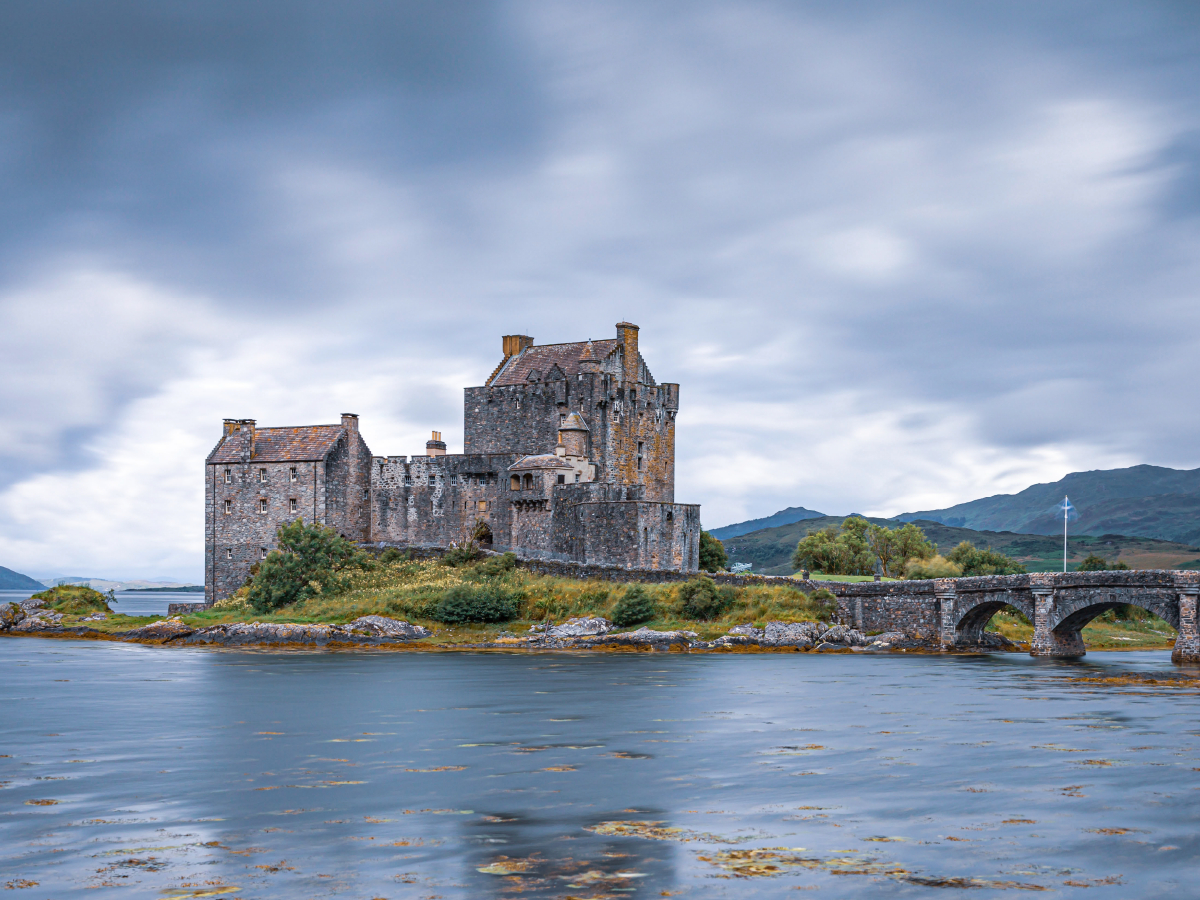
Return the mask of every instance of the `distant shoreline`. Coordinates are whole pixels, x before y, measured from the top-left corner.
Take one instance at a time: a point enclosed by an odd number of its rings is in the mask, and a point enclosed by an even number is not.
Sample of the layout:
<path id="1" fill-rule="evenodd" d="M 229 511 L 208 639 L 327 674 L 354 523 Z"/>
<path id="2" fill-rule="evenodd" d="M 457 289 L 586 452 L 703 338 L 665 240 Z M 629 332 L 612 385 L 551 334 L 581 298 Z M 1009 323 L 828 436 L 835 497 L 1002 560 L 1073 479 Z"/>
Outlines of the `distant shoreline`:
<path id="1" fill-rule="evenodd" d="M 190 586 L 168 587 L 135 588 L 119 590 L 115 593 L 151 592 L 158 593 L 203 593 L 205 589 L 203 585 L 188 585 Z"/>

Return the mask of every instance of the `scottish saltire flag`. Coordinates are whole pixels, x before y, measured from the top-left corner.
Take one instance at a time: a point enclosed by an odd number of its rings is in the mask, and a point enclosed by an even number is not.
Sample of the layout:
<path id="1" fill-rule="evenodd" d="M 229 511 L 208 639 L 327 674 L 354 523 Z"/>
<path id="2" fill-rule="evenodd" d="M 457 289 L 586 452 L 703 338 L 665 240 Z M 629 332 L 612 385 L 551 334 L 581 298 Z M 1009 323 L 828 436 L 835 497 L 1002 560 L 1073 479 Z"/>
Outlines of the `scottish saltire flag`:
<path id="1" fill-rule="evenodd" d="M 1064 518 L 1069 520 L 1076 519 L 1078 515 L 1076 508 L 1071 504 L 1068 497 L 1064 496 L 1064 501 L 1057 507 L 1064 513 Z"/>

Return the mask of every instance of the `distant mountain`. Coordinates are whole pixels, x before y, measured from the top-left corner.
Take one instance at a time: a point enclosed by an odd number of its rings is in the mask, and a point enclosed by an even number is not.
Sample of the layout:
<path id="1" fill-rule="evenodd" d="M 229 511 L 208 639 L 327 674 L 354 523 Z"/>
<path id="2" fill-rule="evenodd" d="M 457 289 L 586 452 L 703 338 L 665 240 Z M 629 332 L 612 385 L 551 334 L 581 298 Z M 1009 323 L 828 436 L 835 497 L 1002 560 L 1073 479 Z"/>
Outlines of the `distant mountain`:
<path id="1" fill-rule="evenodd" d="M 1066 494 L 1080 514 L 1070 525 L 1071 533 L 1094 535 L 1115 534 L 1146 537 L 1189 544 L 1200 544 L 1200 469 L 1180 470 L 1140 464 L 1129 468 L 1072 473 L 1055 483 L 1034 485 L 1018 493 L 997 495 L 942 509 L 905 513 L 897 517 L 902 521 L 927 520 L 947 525 L 981 530 L 1049 534 L 1062 533 L 1062 514 L 1058 507 Z"/>
<path id="2" fill-rule="evenodd" d="M 85 585 L 99 591 L 156 590 L 182 588 L 193 588 L 197 586 L 177 581 L 155 581 L 135 579 L 131 580 L 121 580 L 79 576 L 57 576 L 53 578 L 43 580 L 41 584 L 48 587 L 64 584 Z"/>
<path id="3" fill-rule="evenodd" d="M 0 589 L 9 590 L 28 590 L 39 591 L 46 587 L 42 583 L 30 577 L 7 568 L 0 565 Z"/>
<path id="4" fill-rule="evenodd" d="M 792 507 L 780 511 L 768 517 L 750 520 L 710 530 L 713 536 L 722 541 L 763 529 L 768 528 L 788 525 L 808 519 L 823 517 L 824 513 L 814 511 L 801 507 Z"/>
<path id="5" fill-rule="evenodd" d="M 1062 535 L 982 531 L 917 519 L 916 523 L 943 554 L 948 552 L 965 539 L 978 547 L 998 550 L 1020 561 L 1031 571 L 1059 571 L 1062 565 Z M 1112 560 L 1120 559 L 1135 568 L 1200 568 L 1200 547 L 1144 537 L 1129 537 L 1107 534 L 1096 537 L 1071 533 L 1068 550 L 1069 563 L 1072 567 L 1091 553 Z M 723 541 L 730 562 L 750 562 L 754 573 L 772 575 L 792 575 L 791 555 L 800 539 L 813 531 L 830 526 L 840 526 L 845 517 L 831 516 L 805 520 L 787 525 L 757 531 Z M 896 520 L 867 517 L 873 523 L 894 527 L 900 523 Z"/>

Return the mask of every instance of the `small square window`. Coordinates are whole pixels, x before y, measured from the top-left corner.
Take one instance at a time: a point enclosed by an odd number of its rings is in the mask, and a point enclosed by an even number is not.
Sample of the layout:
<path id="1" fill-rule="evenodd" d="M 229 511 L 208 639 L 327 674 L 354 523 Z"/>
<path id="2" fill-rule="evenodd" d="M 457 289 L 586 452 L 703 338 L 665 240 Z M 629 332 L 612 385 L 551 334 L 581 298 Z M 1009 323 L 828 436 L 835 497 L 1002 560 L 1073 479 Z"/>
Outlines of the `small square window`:
<path id="1" fill-rule="evenodd" d="M 577 472 L 574 477 L 575 482 L 578 483 L 581 481 L 581 474 Z"/>
<path id="2" fill-rule="evenodd" d="M 557 483 L 561 485 L 561 484 L 565 484 L 565 475 L 559 474 L 557 477 Z"/>
<path id="3" fill-rule="evenodd" d="M 259 513 L 263 514 L 267 513 L 268 509 L 268 501 L 264 498 L 259 498 Z"/>
<path id="4" fill-rule="evenodd" d="M 297 511 L 298 506 L 298 502 L 296 498 L 289 498 L 289 511 L 293 513 Z"/>
<path id="5" fill-rule="evenodd" d="M 266 559 L 268 554 L 268 548 L 262 547 L 260 551 L 260 559 Z"/>
<path id="6" fill-rule="evenodd" d="M 226 550 L 226 559 L 233 560 L 233 551 L 231 547 Z"/>
<path id="7" fill-rule="evenodd" d="M 289 471 L 290 481 L 293 482 L 297 481 L 297 467 L 292 466 Z"/>
<path id="8" fill-rule="evenodd" d="M 224 501 L 224 511 L 225 515 L 230 515 L 232 512 L 232 502 L 229 498 Z"/>

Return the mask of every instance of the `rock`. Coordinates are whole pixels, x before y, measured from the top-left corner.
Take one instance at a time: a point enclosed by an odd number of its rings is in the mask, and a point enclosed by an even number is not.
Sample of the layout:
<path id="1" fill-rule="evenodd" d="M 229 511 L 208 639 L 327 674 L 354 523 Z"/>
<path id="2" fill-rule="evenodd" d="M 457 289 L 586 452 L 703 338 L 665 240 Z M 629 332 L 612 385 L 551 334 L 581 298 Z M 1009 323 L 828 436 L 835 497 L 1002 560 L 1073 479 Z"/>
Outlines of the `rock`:
<path id="1" fill-rule="evenodd" d="M 814 648 L 816 651 L 837 650 L 845 649 L 844 645 L 822 641 Z"/>
<path id="2" fill-rule="evenodd" d="M 1015 650 L 1019 649 L 1018 645 L 999 633 L 991 632 L 984 632 L 981 636 L 979 644 L 987 648 L 1006 650 Z"/>
<path id="3" fill-rule="evenodd" d="M 20 606 L 28 615 L 30 611 L 47 607 L 46 606 L 46 601 L 42 599 L 32 598 L 32 597 L 20 602 Z"/>
<path id="4" fill-rule="evenodd" d="M 177 617 L 151 623 L 125 633 L 121 636 L 128 640 L 149 641 L 164 643 L 184 637 L 193 633 L 195 629 L 187 625 Z"/>
<path id="5" fill-rule="evenodd" d="M 764 643 L 770 646 L 790 646 L 807 647 L 812 645 L 820 635 L 819 624 L 810 622 L 788 623 L 774 621 L 768 622 L 764 630 Z"/>
<path id="6" fill-rule="evenodd" d="M 636 631 L 605 635 L 602 644 L 650 645 L 656 647 L 666 647 L 677 644 L 689 647 L 698 640 L 698 634 L 688 631 L 656 631 L 645 626 Z"/>
<path id="7" fill-rule="evenodd" d="M 831 627 L 820 635 L 820 639 L 825 642 L 842 644 L 848 642 L 847 638 L 851 630 L 850 628 L 844 625 L 836 625 Z"/>
<path id="8" fill-rule="evenodd" d="M 377 615 L 369 615 L 358 618 L 346 626 L 349 630 L 365 632 L 375 636 L 397 638 L 412 640 L 429 636 L 433 633 L 429 629 L 403 621 Z"/>
<path id="9" fill-rule="evenodd" d="M 868 639 L 874 644 L 892 645 L 906 640 L 908 638 L 903 632 L 893 631 L 872 636 Z"/>
<path id="10" fill-rule="evenodd" d="M 0 605 L 0 631 L 8 630 L 19 623 L 26 617 L 26 613 L 20 604 L 8 602 Z"/>
<path id="11" fill-rule="evenodd" d="M 860 647 L 869 645 L 874 641 L 855 629 L 850 629 L 846 635 L 846 642 L 853 647 Z"/>
<path id="12" fill-rule="evenodd" d="M 62 631 L 61 626 L 54 620 L 49 618 L 50 614 L 44 616 L 34 615 L 25 617 L 7 630 L 11 633 L 30 633 L 52 631 Z"/>
<path id="13" fill-rule="evenodd" d="M 731 628 L 727 635 L 739 635 L 758 640 L 762 640 L 764 636 L 764 630 L 756 628 L 748 623 Z"/>
<path id="14" fill-rule="evenodd" d="M 610 621 L 601 617 L 574 617 L 562 624 L 549 627 L 546 632 L 548 636 L 556 638 L 575 637 L 587 637 L 603 635 L 607 634 L 613 627 Z"/>
<path id="15" fill-rule="evenodd" d="M 107 619 L 107 614 L 102 612 L 98 612 L 78 620 L 81 622 L 102 621 Z"/>

